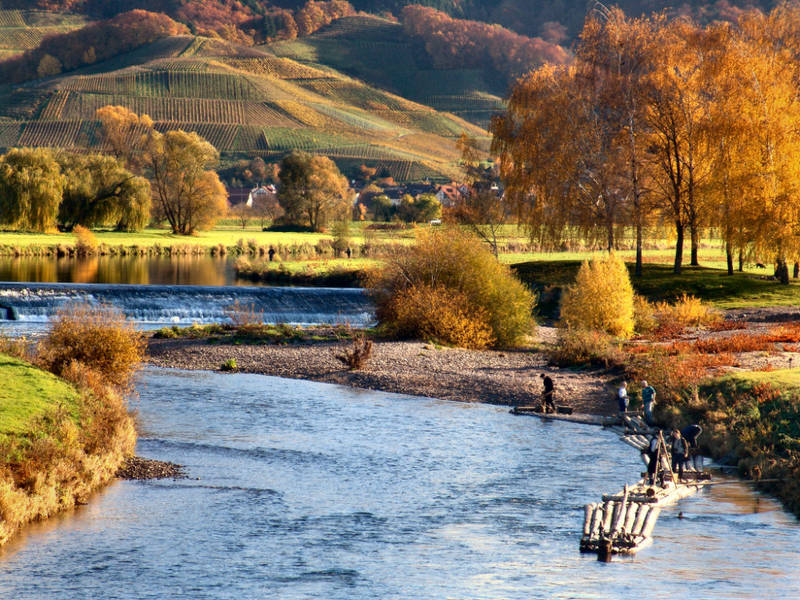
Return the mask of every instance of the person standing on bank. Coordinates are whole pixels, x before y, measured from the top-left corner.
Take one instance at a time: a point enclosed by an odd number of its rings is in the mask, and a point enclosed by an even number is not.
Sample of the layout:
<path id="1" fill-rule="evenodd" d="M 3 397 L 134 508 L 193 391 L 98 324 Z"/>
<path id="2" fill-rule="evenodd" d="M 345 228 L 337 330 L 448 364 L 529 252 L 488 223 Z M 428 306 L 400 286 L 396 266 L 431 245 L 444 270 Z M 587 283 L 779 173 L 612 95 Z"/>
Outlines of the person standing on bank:
<path id="1" fill-rule="evenodd" d="M 647 380 L 642 380 L 642 389 L 641 394 L 644 412 L 644 419 L 648 426 L 655 426 L 653 414 L 653 410 L 655 402 L 656 392 L 654 388 L 648 384 Z"/>
<path id="2" fill-rule="evenodd" d="M 629 404 L 629 398 L 627 392 L 627 382 L 623 380 L 620 387 L 618 390 L 618 394 L 619 412 L 623 413 L 627 412 Z"/>
<path id="3" fill-rule="evenodd" d="M 544 413 L 551 412 L 556 413 L 556 407 L 554 401 L 554 385 L 552 380 L 548 374 L 541 373 L 539 378 L 542 378 L 544 388 L 542 394 L 542 412 Z"/>

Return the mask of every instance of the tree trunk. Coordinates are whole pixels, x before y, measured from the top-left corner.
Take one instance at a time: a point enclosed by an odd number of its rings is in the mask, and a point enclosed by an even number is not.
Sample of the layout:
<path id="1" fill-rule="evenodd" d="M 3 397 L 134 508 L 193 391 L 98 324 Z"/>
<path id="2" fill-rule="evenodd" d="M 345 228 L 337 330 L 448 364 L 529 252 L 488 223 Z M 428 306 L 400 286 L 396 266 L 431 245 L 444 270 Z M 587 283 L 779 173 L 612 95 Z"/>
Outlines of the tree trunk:
<path id="1" fill-rule="evenodd" d="M 739 272 L 743 272 L 743 263 L 744 261 L 743 250 L 744 249 L 740 248 L 738 254 L 738 270 Z"/>
<path id="2" fill-rule="evenodd" d="M 680 274 L 682 269 L 683 250 L 684 240 L 684 224 L 679 221 L 675 221 L 676 231 L 676 246 L 673 270 L 674 274 Z"/>
<path id="3" fill-rule="evenodd" d="M 699 266 L 698 254 L 699 248 L 699 227 L 696 225 L 692 225 L 690 229 L 691 235 L 691 255 L 690 266 Z"/>
<path id="4" fill-rule="evenodd" d="M 642 277 L 642 237 L 643 233 L 642 230 L 641 215 L 638 215 L 636 226 L 636 257 L 634 273 L 634 277 Z"/>
<path id="5" fill-rule="evenodd" d="M 795 261 L 793 269 L 793 278 L 797 280 L 800 276 L 800 262 Z"/>
<path id="6" fill-rule="evenodd" d="M 730 242 L 726 242 L 726 248 L 727 270 L 727 274 L 731 277 L 734 273 L 733 258 L 733 251 Z"/>

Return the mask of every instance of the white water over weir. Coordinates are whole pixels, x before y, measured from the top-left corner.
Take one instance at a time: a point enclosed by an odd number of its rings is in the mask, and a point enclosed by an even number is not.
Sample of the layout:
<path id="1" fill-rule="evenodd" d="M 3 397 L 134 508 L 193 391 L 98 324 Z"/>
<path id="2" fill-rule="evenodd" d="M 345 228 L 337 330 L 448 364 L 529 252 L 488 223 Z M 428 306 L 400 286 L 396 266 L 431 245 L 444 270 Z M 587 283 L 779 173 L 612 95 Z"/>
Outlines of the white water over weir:
<path id="1" fill-rule="evenodd" d="M 355 326 L 366 326 L 374 320 L 374 310 L 371 301 L 362 289 L 340 288 L 278 287 L 128 285 L 122 284 L 68 284 L 0 283 L 0 320 L 34 323 L 44 323 L 51 319 L 58 309 L 71 302 L 86 302 L 90 304 L 107 304 L 117 307 L 130 319 L 143 325 L 208 323 L 230 321 L 230 308 L 236 304 L 244 309 L 251 310 L 266 323 L 313 324 L 351 324 Z"/>

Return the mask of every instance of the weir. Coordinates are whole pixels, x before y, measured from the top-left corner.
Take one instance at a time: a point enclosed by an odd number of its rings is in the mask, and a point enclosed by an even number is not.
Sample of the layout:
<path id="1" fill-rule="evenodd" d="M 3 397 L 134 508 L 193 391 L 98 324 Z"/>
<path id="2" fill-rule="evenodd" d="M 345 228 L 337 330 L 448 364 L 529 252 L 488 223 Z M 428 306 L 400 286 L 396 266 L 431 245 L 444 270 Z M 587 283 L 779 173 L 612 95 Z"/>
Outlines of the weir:
<path id="1" fill-rule="evenodd" d="M 374 307 L 364 290 L 349 288 L 267 287 L 225 286 L 181 286 L 106 284 L 58 284 L 0 283 L 0 320 L 30 322 L 46 322 L 54 316 L 58 309 L 71 302 L 86 302 L 92 304 L 109 304 L 121 310 L 129 319 L 142 324 L 181 324 L 225 322 L 230 319 L 230 309 L 236 304 L 244 310 L 251 310 L 266 323 L 309 324 L 351 324 L 355 326 L 367 326 L 374 321 Z"/>
<path id="2" fill-rule="evenodd" d="M 660 455 L 655 484 L 649 485 L 645 472 L 640 480 L 616 494 L 603 494 L 601 502 L 587 504 L 584 508 L 584 521 L 579 548 L 582 553 L 597 553 L 599 560 L 610 561 L 613 554 L 634 554 L 650 545 L 654 529 L 662 508 L 695 493 L 710 481 L 710 474 L 688 467 L 684 472 L 684 480 L 680 482 L 672 471 L 667 458 L 666 445 Z M 560 420 L 602 426 L 619 434 L 622 441 L 641 451 L 648 447 L 651 430 L 638 415 L 629 413 L 623 416 L 608 417 L 591 415 L 542 413 L 540 407 L 529 406 L 512 408 L 512 414 L 536 416 L 545 420 Z"/>

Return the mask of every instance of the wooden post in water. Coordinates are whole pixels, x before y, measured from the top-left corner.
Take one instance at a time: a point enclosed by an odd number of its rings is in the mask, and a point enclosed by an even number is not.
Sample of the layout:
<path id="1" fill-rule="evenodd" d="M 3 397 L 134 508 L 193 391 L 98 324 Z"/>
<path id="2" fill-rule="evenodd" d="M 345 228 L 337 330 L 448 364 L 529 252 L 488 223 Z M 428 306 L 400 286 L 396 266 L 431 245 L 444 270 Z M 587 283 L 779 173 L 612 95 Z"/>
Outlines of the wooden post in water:
<path id="1" fill-rule="evenodd" d="M 612 549 L 612 539 L 604 538 L 599 541 L 598 548 L 598 561 L 605 562 L 611 562 L 613 554 Z"/>

